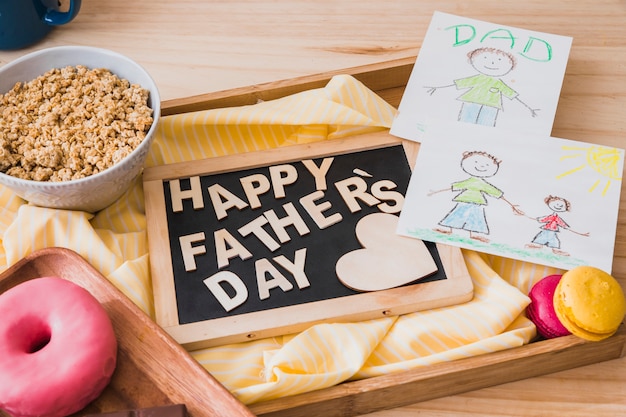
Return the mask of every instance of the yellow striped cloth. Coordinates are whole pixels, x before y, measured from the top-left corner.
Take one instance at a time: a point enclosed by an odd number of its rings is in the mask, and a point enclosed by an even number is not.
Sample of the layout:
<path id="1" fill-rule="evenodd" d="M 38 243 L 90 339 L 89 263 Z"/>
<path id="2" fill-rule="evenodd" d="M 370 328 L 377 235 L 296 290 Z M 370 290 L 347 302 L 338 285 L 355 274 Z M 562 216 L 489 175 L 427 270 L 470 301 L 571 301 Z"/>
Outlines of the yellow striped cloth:
<path id="1" fill-rule="evenodd" d="M 464 250 L 464 257 L 474 283 L 475 296 L 472 301 L 461 305 L 357 323 L 316 325 L 299 334 L 193 351 L 192 355 L 237 397 L 246 404 L 328 387 L 347 380 L 365 378 L 514 347 L 528 342 L 535 336 L 535 328 L 522 314 L 529 301 L 526 295 L 534 282 L 548 274 L 560 272 L 554 269 Z M 157 137 L 146 164 L 150 166 L 331 139 L 389 128 L 396 110 L 351 76 L 335 76 L 326 87 L 251 106 L 197 112 L 163 118 Z M 4 187 L 0 187 L 0 269 L 4 270 L 29 253 L 45 247 L 60 246 L 76 250 L 144 311 L 154 318 L 142 183 L 139 179 L 119 201 L 94 215 L 82 212 L 41 208 L 27 204 Z"/>

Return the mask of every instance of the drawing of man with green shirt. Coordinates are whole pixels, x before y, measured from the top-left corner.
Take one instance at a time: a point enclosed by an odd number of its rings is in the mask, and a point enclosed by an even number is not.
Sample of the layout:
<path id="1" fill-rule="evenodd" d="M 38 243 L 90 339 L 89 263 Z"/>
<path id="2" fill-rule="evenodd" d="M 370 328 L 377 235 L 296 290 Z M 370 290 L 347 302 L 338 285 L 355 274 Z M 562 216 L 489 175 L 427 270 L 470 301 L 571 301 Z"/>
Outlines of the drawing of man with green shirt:
<path id="1" fill-rule="evenodd" d="M 462 153 L 461 168 L 471 176 L 464 180 L 452 183 L 450 188 L 430 192 L 429 195 L 446 191 L 459 192 L 452 200 L 457 203 L 453 208 L 438 224 L 443 228 L 437 227 L 435 231 L 451 235 L 453 229 L 467 230 L 471 238 L 488 244 L 489 239 L 483 235 L 489 235 L 489 229 L 484 208 L 488 205 L 487 196 L 497 199 L 501 199 L 511 206 L 515 214 L 523 214 L 517 207 L 504 198 L 504 192 L 484 179 L 494 176 L 499 169 L 500 161 L 488 153 L 480 151 L 470 151 Z"/>
<path id="2" fill-rule="evenodd" d="M 460 90 L 468 89 L 456 99 L 463 102 L 459 113 L 458 120 L 464 122 L 489 126 L 495 126 L 499 111 L 503 109 L 502 98 L 506 97 L 510 100 L 516 100 L 525 106 L 531 113 L 531 117 L 536 117 L 538 109 L 533 109 L 521 100 L 517 91 L 508 86 L 501 78 L 515 68 L 516 64 L 515 57 L 511 54 L 495 48 L 484 47 L 471 51 L 468 55 L 469 61 L 478 74 L 464 78 L 454 80 L 454 84 L 437 87 L 427 87 L 431 96 L 438 88 L 455 87 Z"/>

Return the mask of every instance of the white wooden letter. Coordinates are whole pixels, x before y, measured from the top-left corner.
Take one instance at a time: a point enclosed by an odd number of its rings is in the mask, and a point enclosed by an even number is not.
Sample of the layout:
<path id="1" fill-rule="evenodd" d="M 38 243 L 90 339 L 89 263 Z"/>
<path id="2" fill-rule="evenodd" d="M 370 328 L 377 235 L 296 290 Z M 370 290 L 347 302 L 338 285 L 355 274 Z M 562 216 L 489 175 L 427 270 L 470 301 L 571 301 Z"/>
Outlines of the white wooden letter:
<path id="1" fill-rule="evenodd" d="M 296 168 L 294 166 L 287 164 L 282 165 L 272 166 L 269 167 L 270 176 L 272 184 L 274 191 L 275 198 L 284 198 L 285 196 L 284 186 L 294 183 L 297 180 L 298 176 Z"/>
<path id="2" fill-rule="evenodd" d="M 190 185 L 190 189 L 185 190 L 181 190 L 180 185 L 180 180 L 176 179 L 169 181 L 172 208 L 173 212 L 179 212 L 183 211 L 183 200 L 191 198 L 194 210 L 198 210 L 204 208 L 204 203 L 202 195 L 201 185 L 199 176 L 189 177 Z"/>
<path id="3" fill-rule="evenodd" d="M 359 212 L 361 208 L 357 200 L 360 199 L 368 205 L 373 206 L 380 203 L 380 200 L 367 193 L 367 183 L 361 177 L 352 177 L 338 182 L 334 184 L 352 213 Z"/>
<path id="4" fill-rule="evenodd" d="M 324 158 L 319 168 L 316 166 L 313 160 L 303 160 L 302 162 L 304 165 L 314 177 L 316 185 L 316 190 L 326 190 L 327 188 L 326 176 L 335 158 L 329 157 L 331 158 Z"/>
<path id="5" fill-rule="evenodd" d="M 248 297 L 248 291 L 243 281 L 235 274 L 229 271 L 220 271 L 203 281 L 206 286 L 220 303 L 224 309 L 228 312 L 244 303 Z M 235 291 L 235 294 L 232 298 L 224 289 L 222 285 L 226 283 L 232 287 Z"/>
<path id="6" fill-rule="evenodd" d="M 378 208 L 383 212 L 392 214 L 399 213 L 403 207 L 404 197 L 400 192 L 395 191 L 391 191 L 398 187 L 396 185 L 393 181 L 387 180 L 382 180 L 373 184 L 371 189 L 372 195 L 385 202 L 378 205 Z M 395 204 L 389 205 L 388 201 L 393 201 Z"/>
<path id="7" fill-rule="evenodd" d="M 300 289 L 305 288 L 310 286 L 310 283 L 305 273 L 306 248 L 303 248 L 296 251 L 295 254 L 293 263 L 284 256 L 283 255 L 273 258 L 275 262 L 293 274 L 295 280 L 299 288 Z"/>
<path id="8" fill-rule="evenodd" d="M 270 183 L 266 176 L 262 174 L 254 174 L 249 176 L 241 178 L 240 181 L 249 203 L 251 208 L 255 209 L 261 207 L 261 204 L 258 196 L 267 192 L 270 188 Z"/>
<path id="9" fill-rule="evenodd" d="M 193 243 L 199 242 L 205 240 L 205 236 L 204 232 L 199 232 L 190 235 L 180 236 L 179 238 L 179 242 L 181 249 L 184 265 L 186 271 L 191 271 L 196 270 L 195 255 L 201 255 L 206 253 L 206 247 L 203 245 L 196 246 L 192 246 Z"/>
<path id="10" fill-rule="evenodd" d="M 238 257 L 243 260 L 250 258 L 252 255 L 242 244 L 225 229 L 221 229 L 214 232 L 215 244 L 218 268 L 222 268 L 228 265 L 231 258 Z"/>
<path id="11" fill-rule="evenodd" d="M 287 214 L 285 217 L 279 219 L 275 212 L 272 210 L 267 210 L 264 214 L 273 230 L 282 244 L 289 241 L 290 237 L 285 228 L 288 226 L 294 226 L 300 235 L 302 236 L 310 232 L 310 230 L 298 212 L 293 203 L 287 203 L 282 206 Z"/>
<path id="12" fill-rule="evenodd" d="M 270 290 L 274 288 L 279 287 L 285 292 L 289 291 L 293 289 L 293 284 L 282 275 L 267 259 L 263 258 L 264 259 L 257 260 L 255 264 L 258 289 L 260 301 L 270 297 Z M 273 278 L 266 280 L 266 274 L 270 274 Z"/>
<path id="13" fill-rule="evenodd" d="M 243 237 L 247 236 L 252 233 L 271 251 L 274 251 L 280 248 L 280 244 L 271 236 L 270 237 L 269 233 L 262 227 L 269 222 L 264 216 L 259 216 L 259 217 L 245 225 L 239 228 L 238 231 Z"/>
<path id="14" fill-rule="evenodd" d="M 340 213 L 334 213 L 327 217 L 323 216 L 323 212 L 333 207 L 329 201 L 324 201 L 316 205 L 315 202 L 325 196 L 323 191 L 315 191 L 313 193 L 303 197 L 299 200 L 301 204 L 320 229 L 324 229 L 332 225 L 341 221 L 342 217 Z"/>
<path id="15" fill-rule="evenodd" d="M 215 184 L 207 188 L 218 220 L 220 220 L 227 217 L 227 210 L 234 207 L 238 208 L 240 210 L 248 206 L 248 204 L 235 195 L 218 184 Z"/>

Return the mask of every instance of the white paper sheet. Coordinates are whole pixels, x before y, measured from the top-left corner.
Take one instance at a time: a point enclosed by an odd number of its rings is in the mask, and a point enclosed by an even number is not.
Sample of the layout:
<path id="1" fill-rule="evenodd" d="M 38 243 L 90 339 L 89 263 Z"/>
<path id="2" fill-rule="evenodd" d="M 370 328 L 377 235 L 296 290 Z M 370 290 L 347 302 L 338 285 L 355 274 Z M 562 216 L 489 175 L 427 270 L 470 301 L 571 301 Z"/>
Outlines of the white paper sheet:
<path id="1" fill-rule="evenodd" d="M 440 120 L 450 123 L 484 123 L 493 126 L 539 134 L 550 135 L 572 41 L 570 37 L 525 30 L 466 18 L 435 11 L 399 107 L 399 111 L 391 129 L 391 134 L 407 139 L 421 141 L 424 132 L 432 121 Z M 465 122 L 459 122 L 462 112 Z"/>
<path id="2" fill-rule="evenodd" d="M 421 145 L 400 218 L 398 234 L 439 242 L 503 256 L 568 269 L 578 265 L 590 265 L 611 272 L 625 150 L 564 139 L 534 135 L 475 125 L 433 125 L 428 129 L 427 138 Z M 450 223 L 443 220 L 457 205 L 455 197 L 465 201 L 472 188 L 484 187 L 469 197 L 484 198 L 484 204 L 463 202 L 474 213 L 460 221 L 459 209 L 452 217 L 458 222 Z M 480 171 L 482 162 L 493 165 L 494 161 L 486 153 L 498 160 L 496 172 Z M 546 217 L 556 213 L 561 220 L 554 218 L 547 232 L 541 230 L 550 224 Z M 482 152 L 471 157 L 463 158 L 466 152 Z M 457 183 L 474 177 L 474 184 Z M 550 195 L 561 200 L 545 201 Z M 497 189 L 483 186 L 485 181 Z M 516 213 L 512 206 L 525 214 Z"/>

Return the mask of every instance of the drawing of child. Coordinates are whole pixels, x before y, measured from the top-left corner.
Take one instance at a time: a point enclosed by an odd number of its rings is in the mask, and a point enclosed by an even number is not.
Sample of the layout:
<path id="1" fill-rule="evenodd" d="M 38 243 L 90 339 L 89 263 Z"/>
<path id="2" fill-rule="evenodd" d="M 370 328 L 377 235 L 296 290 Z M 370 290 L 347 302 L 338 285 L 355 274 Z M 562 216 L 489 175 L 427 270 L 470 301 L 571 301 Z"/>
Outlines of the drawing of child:
<path id="1" fill-rule="evenodd" d="M 538 109 L 533 109 L 521 100 L 517 91 L 508 86 L 501 78 L 515 68 L 516 64 L 515 57 L 511 54 L 495 48 L 483 47 L 472 51 L 468 53 L 469 62 L 479 74 L 454 80 L 454 84 L 436 87 L 426 87 L 428 94 L 433 95 L 438 88 L 455 87 L 460 90 L 469 89 L 456 99 L 463 102 L 458 117 L 458 121 L 495 127 L 499 111 L 503 109 L 502 101 L 503 97 L 520 102 L 530 111 L 532 117 L 536 117 Z"/>
<path id="2" fill-rule="evenodd" d="M 467 179 L 453 183 L 449 188 L 430 192 L 428 196 L 445 191 L 459 192 L 452 200 L 457 203 L 438 224 L 444 228 L 435 228 L 434 230 L 441 233 L 451 234 L 453 229 L 459 229 L 468 231 L 471 238 L 488 244 L 489 240 L 485 235 L 490 234 L 485 212 L 485 208 L 488 204 L 486 196 L 501 199 L 511 206 L 515 214 L 523 214 L 514 205 L 504 198 L 504 192 L 484 179 L 494 176 L 498 172 L 501 161 L 492 155 L 481 151 L 465 151 L 461 160 L 461 169 L 471 176 Z"/>
<path id="3" fill-rule="evenodd" d="M 572 230 L 568 224 L 560 217 L 558 213 L 567 212 L 571 209 L 571 205 L 569 201 L 561 197 L 550 195 L 544 199 L 545 204 L 553 211 L 548 215 L 535 218 L 541 224 L 539 233 L 535 236 L 530 244 L 525 245 L 526 248 L 539 249 L 545 246 L 552 249 L 553 253 L 564 256 L 569 256 L 569 253 L 560 249 L 561 243 L 558 234 L 561 228 L 583 236 L 589 236 L 589 233 L 580 233 Z"/>

